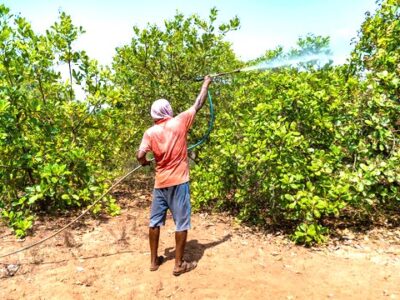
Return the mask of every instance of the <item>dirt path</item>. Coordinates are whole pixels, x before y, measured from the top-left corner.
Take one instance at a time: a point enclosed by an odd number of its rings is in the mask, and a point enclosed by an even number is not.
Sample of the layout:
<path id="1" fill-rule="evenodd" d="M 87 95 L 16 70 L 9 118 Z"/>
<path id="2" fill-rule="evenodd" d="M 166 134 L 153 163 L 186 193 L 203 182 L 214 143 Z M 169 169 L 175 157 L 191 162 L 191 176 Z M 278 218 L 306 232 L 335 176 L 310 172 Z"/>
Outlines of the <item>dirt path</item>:
<path id="1" fill-rule="evenodd" d="M 193 227 L 189 234 L 186 259 L 199 261 L 198 268 L 192 272 L 176 277 L 172 276 L 174 249 L 174 222 L 169 218 L 161 233 L 160 254 L 164 254 L 167 260 L 156 273 L 148 271 L 149 261 L 147 229 L 150 194 L 128 190 L 119 194 L 124 207 L 121 216 L 115 218 L 87 219 L 66 233 L 37 248 L 2 260 L 0 267 L 0 299 L 205 299 L 400 299 L 400 230 L 382 231 L 376 230 L 363 235 L 349 236 L 347 242 L 318 249 L 308 249 L 294 245 L 282 236 L 258 233 L 236 225 L 231 218 L 220 215 L 195 214 L 192 221 Z M 40 239 L 67 222 L 67 219 L 47 220 L 36 225 L 35 235 L 20 243 L 11 236 L 4 236 L 8 231 L 4 227 L 0 228 L 0 253 L 4 253 Z M 13 271 L 13 264 L 19 267 L 14 276 L 9 276 Z"/>

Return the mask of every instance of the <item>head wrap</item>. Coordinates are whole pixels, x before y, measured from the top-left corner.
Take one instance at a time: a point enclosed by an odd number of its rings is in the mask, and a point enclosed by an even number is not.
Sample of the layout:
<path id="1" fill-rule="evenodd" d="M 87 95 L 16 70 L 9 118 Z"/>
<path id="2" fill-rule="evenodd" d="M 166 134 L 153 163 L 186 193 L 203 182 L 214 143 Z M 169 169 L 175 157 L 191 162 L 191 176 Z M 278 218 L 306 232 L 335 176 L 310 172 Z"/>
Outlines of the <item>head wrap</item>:
<path id="1" fill-rule="evenodd" d="M 152 117 L 154 121 L 160 120 L 169 117 L 173 117 L 173 111 L 171 106 L 168 100 L 164 99 L 159 99 L 155 101 L 154 102 L 151 107 L 151 117 Z"/>

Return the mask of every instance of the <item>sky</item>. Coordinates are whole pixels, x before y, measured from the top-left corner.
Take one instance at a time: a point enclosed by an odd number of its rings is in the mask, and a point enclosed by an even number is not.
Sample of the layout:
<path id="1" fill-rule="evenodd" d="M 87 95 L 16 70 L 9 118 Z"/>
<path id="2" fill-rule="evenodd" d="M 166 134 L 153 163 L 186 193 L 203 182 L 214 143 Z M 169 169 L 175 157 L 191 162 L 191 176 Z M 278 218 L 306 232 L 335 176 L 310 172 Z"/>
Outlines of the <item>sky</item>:
<path id="1" fill-rule="evenodd" d="M 163 26 L 164 20 L 173 18 L 177 11 L 186 15 L 197 14 L 204 18 L 208 16 L 211 8 L 216 7 L 219 12 L 217 23 L 225 22 L 237 15 L 242 23 L 239 30 L 228 34 L 226 39 L 231 42 L 235 53 L 243 60 L 253 59 L 263 54 L 266 50 L 273 49 L 280 45 L 289 48 L 294 46 L 298 38 L 309 33 L 317 35 L 330 36 L 334 63 L 344 63 L 352 48 L 350 44 L 352 38 L 356 37 L 365 16 L 365 11 L 374 11 L 376 7 L 375 0 L 213 0 L 115 0 L 111 1 L 97 0 L 1 0 L 15 14 L 19 13 L 31 23 L 34 30 L 42 33 L 56 21 L 60 10 L 71 15 L 74 25 L 83 26 L 86 32 L 80 37 L 75 46 L 81 50 L 86 50 L 89 56 L 98 60 L 103 64 L 110 64 L 116 48 L 129 43 L 133 35 L 132 27 L 136 25 L 143 29 L 149 23 Z"/>

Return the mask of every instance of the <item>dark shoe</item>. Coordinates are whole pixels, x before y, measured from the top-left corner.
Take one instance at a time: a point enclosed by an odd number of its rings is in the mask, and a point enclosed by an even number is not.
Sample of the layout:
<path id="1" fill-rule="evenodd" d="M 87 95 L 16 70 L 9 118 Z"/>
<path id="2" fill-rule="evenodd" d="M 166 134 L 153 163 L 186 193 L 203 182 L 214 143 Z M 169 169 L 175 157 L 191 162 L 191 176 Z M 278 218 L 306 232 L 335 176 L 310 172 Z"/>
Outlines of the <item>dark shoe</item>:
<path id="1" fill-rule="evenodd" d="M 178 270 L 174 269 L 173 274 L 173 275 L 178 276 L 182 274 L 190 271 L 196 268 L 197 266 L 197 262 L 189 262 L 183 261 L 181 265 Z"/>

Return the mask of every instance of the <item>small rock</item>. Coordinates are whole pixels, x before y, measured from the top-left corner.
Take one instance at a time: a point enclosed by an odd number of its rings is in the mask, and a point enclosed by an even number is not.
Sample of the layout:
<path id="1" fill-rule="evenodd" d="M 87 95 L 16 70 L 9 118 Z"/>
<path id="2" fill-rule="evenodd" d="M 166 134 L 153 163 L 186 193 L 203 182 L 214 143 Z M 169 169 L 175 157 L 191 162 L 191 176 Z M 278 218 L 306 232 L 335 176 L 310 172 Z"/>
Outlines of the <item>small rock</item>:
<path id="1" fill-rule="evenodd" d="M 289 269 L 292 268 L 292 266 L 287 264 L 282 265 L 285 266 L 283 267 Z"/>
<path id="2" fill-rule="evenodd" d="M 16 264 L 9 264 L 11 265 L 7 265 L 6 268 L 8 275 L 9 276 L 14 276 L 18 270 L 20 266 Z"/>
<path id="3" fill-rule="evenodd" d="M 83 272 L 84 270 L 84 268 L 80 266 L 79 265 L 76 269 L 77 272 Z"/>

